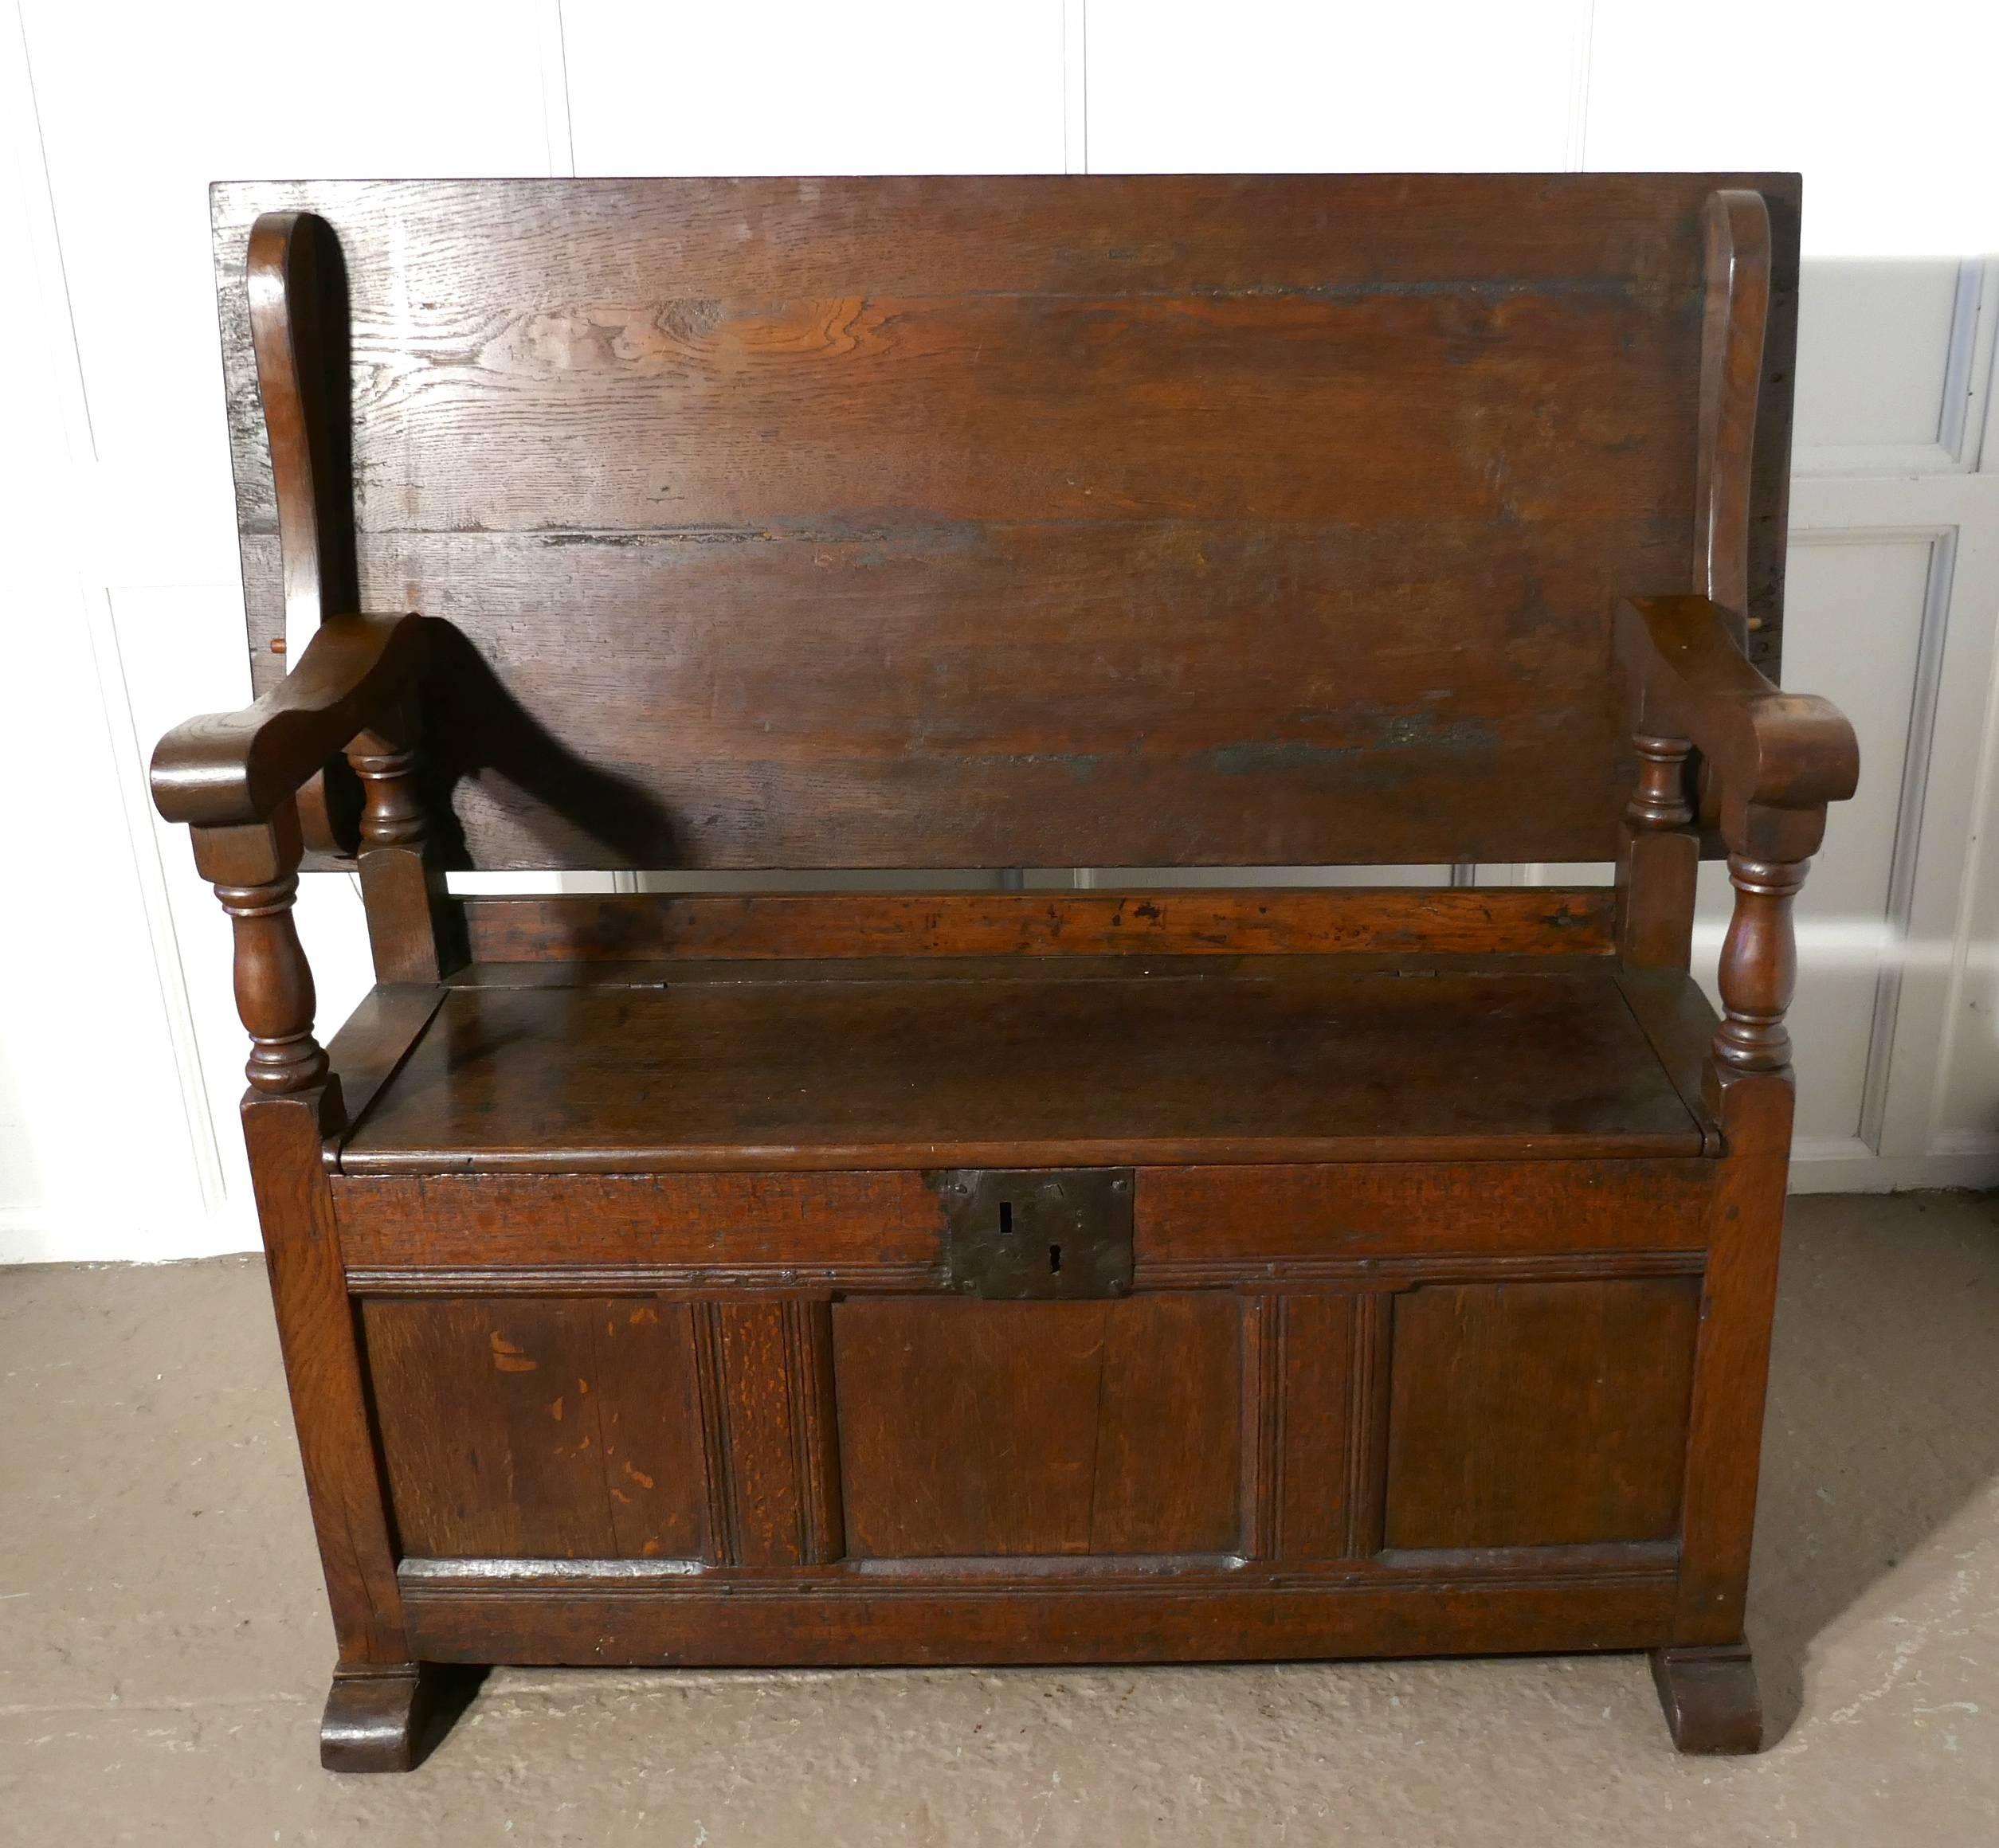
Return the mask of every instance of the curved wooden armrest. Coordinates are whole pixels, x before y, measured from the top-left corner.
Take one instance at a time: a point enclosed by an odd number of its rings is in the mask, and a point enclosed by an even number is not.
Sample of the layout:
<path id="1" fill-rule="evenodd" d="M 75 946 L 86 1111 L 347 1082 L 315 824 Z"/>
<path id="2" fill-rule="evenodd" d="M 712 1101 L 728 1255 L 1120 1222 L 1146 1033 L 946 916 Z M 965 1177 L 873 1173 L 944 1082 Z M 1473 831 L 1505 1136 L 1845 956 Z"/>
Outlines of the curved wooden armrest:
<path id="1" fill-rule="evenodd" d="M 1619 607 L 1617 635 L 1619 653 L 1635 678 L 1641 732 L 1682 736 L 1703 753 L 1719 774 L 1729 808 L 1818 809 L 1854 794 L 1859 773 L 1858 743 L 1850 724 L 1831 703 L 1815 696 L 1785 692 L 1773 686 L 1742 653 L 1728 612 L 1705 597 L 1691 595 L 1631 600 Z"/>
<path id="2" fill-rule="evenodd" d="M 277 687 L 241 712 L 198 717 L 178 726 L 160 741 L 151 761 L 151 787 L 158 810 L 169 820 L 206 828 L 264 822 L 359 733 L 390 718 L 416 679 L 429 647 L 429 624 L 421 616 L 345 615 L 324 620 L 297 664 Z"/>
<path id="3" fill-rule="evenodd" d="M 1724 1015 L 1713 1041 L 1711 1078 L 1733 1083 L 1732 1075 L 1785 1072 L 1791 1048 L 1784 1023 L 1797 976 L 1791 906 L 1823 837 L 1827 805 L 1853 795 L 1859 776 L 1859 746 L 1849 722 L 1828 701 L 1776 689 L 1742 654 L 1729 612 L 1705 596 L 1682 596 L 1628 601 L 1618 609 L 1616 648 L 1633 677 L 1640 789 L 1626 816 L 1633 830 L 1665 843 L 1676 832 L 1685 840 L 1686 898 L 1691 909 L 1693 844 L 1683 831 L 1693 818 L 1681 780 L 1690 744 L 1701 751 L 1720 779 L 1721 823 L 1736 900 L 1718 973 Z"/>

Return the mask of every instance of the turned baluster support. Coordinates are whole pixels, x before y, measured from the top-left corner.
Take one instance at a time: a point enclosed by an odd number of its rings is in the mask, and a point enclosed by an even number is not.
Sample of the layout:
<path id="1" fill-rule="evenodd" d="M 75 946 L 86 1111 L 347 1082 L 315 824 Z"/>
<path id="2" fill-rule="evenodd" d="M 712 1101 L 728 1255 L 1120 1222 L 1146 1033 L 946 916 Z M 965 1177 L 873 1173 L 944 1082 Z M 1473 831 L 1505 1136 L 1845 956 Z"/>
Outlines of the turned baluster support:
<path id="1" fill-rule="evenodd" d="M 228 828 L 198 828 L 193 830 L 197 867 L 212 884 L 233 926 L 234 987 L 239 1016 L 253 1043 L 245 1072 L 253 1090 L 265 1095 L 286 1095 L 309 1090 L 327 1082 L 329 1059 L 312 1032 L 316 998 L 311 973 L 292 915 L 303 847 L 296 808 L 288 803 L 269 821 Z"/>
<path id="2" fill-rule="evenodd" d="M 1665 832 L 1685 828 L 1693 820 L 1693 810 L 1687 793 L 1687 767 L 1692 746 L 1687 738 L 1640 732 L 1633 735 L 1633 745 L 1639 759 L 1639 781 L 1625 810 L 1625 819 L 1634 829 L 1644 832 Z"/>
<path id="3" fill-rule="evenodd" d="M 1713 1041 L 1714 1056 L 1724 1066 L 1742 1072 L 1784 1071 L 1790 1063 L 1791 1041 L 1784 1020 L 1795 989 L 1797 961 L 1792 904 L 1805 879 L 1810 862 L 1757 859 L 1732 852 L 1727 863 L 1736 895 L 1734 911 L 1723 944 L 1718 977 L 1725 1015 Z"/>
<path id="4" fill-rule="evenodd" d="M 414 700 L 406 698 L 395 712 L 352 739 L 345 754 L 363 787 L 359 864 L 376 973 L 382 982 L 433 981 L 465 960 L 434 852 L 432 831 L 420 797 Z"/>
<path id="5" fill-rule="evenodd" d="M 428 836 L 429 828 L 417 787 L 417 754 L 406 733 L 370 731 L 361 733 L 348 746 L 345 756 L 363 785 L 363 805 L 359 828 L 363 853 L 370 848 L 419 846 Z"/>
<path id="6" fill-rule="evenodd" d="M 1691 831 L 1693 809 L 1687 789 L 1691 741 L 1663 730 L 1642 726 L 1632 738 L 1640 773 L 1626 808 L 1618 874 L 1617 939 L 1620 955 L 1629 966 L 1686 969 L 1691 954 L 1691 922 L 1699 855 L 1699 840 Z"/>

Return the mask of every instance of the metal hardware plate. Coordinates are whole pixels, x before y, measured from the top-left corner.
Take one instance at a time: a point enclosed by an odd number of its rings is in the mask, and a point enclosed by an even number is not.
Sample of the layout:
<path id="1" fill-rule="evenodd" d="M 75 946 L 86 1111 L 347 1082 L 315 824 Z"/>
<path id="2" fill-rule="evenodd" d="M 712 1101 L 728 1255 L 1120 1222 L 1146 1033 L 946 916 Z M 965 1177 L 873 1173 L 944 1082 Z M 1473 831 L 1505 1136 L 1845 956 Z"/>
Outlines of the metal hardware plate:
<path id="1" fill-rule="evenodd" d="M 1133 1173 L 1130 1169 L 1010 1170 L 959 1169 L 940 1171 L 931 1177 L 946 1210 L 949 1286 L 957 1293 L 985 1300 L 1092 1300 L 1127 1294 L 1133 1278 Z"/>

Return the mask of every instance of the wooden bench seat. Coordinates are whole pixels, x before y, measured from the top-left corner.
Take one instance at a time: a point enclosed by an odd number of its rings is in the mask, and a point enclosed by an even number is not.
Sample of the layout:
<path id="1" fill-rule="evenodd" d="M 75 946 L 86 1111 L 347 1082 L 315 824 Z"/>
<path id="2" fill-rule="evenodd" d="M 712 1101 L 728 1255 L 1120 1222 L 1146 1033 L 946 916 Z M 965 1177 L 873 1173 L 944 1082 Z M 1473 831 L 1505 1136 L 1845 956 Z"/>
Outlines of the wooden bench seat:
<path id="1" fill-rule="evenodd" d="M 1265 956 L 776 963 L 713 963 L 596 975 L 587 965 L 477 965 L 449 988 L 417 1043 L 340 1146 L 340 1170 L 348 1174 L 1012 1166 L 1700 1154 L 1703 1132 L 1632 1012 L 1609 957 L 1566 959 L 1528 973 L 1506 957 L 1355 969 L 1339 957 Z"/>
<path id="2" fill-rule="evenodd" d="M 1799 202 L 1795 175 L 1583 174 L 229 183 L 212 201 L 255 703 L 169 734 L 152 784 L 232 920 L 250 1086 L 242 1117 L 338 1654 L 320 1738 L 331 1767 L 406 1768 L 439 1663 L 1131 1662 L 1644 1648 L 1682 1749 L 1754 1750 L 1762 1722 L 1742 1627 L 1792 1110 L 1790 902 L 1859 766 L 1851 728 L 1824 702 L 1778 689 Z M 304 868 L 359 877 L 377 985 L 327 1047 L 292 908 Z M 1712 1010 L 1689 972 L 1699 863 L 1726 855 L 1734 898 Z M 695 875 L 529 896 L 463 895 L 461 872 Z M 1254 868 L 1452 867 L 1399 887 L 1260 887 Z M 1515 884 L 1531 863 L 1616 869 L 1593 886 Z"/>

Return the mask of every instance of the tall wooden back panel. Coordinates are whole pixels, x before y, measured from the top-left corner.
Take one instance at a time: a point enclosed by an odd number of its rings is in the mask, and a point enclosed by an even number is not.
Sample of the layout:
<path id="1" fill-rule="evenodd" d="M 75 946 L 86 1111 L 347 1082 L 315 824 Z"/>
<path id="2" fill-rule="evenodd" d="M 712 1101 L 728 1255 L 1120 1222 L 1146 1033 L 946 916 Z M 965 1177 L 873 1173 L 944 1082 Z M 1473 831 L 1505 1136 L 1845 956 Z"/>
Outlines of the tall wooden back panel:
<path id="1" fill-rule="evenodd" d="M 806 867 L 1579 859 L 1609 858 L 1631 777 L 1611 660 L 1613 599 L 1691 589 L 1704 287 L 1703 205 L 1719 186 L 1753 186 L 1771 212 L 1774 280 L 1750 517 L 1751 617 L 1770 662 L 1779 615 L 1798 198 L 1794 177 L 1573 175 L 234 183 L 214 190 L 214 220 L 253 658 L 268 684 L 283 612 L 276 521 L 242 280 L 249 229 L 261 211 L 310 209 L 339 241 L 320 280 L 352 462 L 355 533 L 325 532 L 330 581 L 357 578 L 362 608 L 421 609 L 457 632 L 428 733 L 465 863 L 484 867 Z"/>

